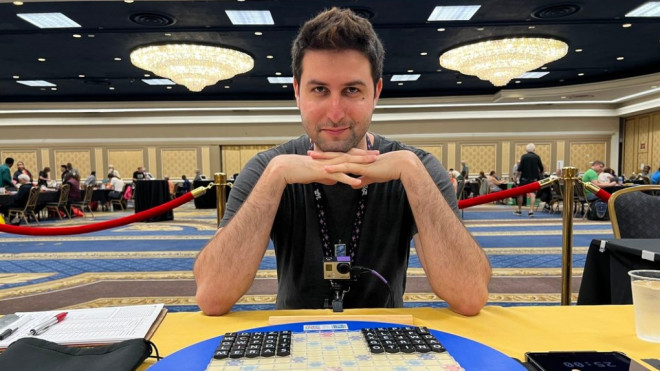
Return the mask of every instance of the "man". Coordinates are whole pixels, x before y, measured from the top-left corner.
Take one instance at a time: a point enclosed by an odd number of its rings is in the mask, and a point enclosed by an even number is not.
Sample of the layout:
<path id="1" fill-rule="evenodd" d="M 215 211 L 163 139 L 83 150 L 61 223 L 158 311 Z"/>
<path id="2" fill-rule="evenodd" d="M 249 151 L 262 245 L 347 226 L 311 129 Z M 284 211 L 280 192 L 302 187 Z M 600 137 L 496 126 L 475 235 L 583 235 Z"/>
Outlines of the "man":
<path id="1" fill-rule="evenodd" d="M 96 173 L 95 171 L 91 171 L 90 175 L 86 179 L 82 185 L 83 187 L 83 189 L 93 189 L 96 185 L 97 180 L 96 179 Z"/>
<path id="2" fill-rule="evenodd" d="M 28 176 L 29 178 L 29 182 L 32 182 L 32 176 L 29 170 L 26 169 L 23 162 L 18 160 L 17 165 L 17 169 L 14 173 L 13 176 L 13 180 L 17 185 L 18 183 L 18 177 L 20 174 L 24 174 Z"/>
<path id="3" fill-rule="evenodd" d="M 658 170 L 652 174 L 650 181 L 650 184 L 660 184 L 660 168 L 658 168 Z"/>
<path id="4" fill-rule="evenodd" d="M 135 182 L 139 180 L 145 180 L 144 168 L 141 165 L 140 168 L 139 166 L 135 172 L 134 170 L 133 177 L 133 182 Z"/>
<path id="5" fill-rule="evenodd" d="M 200 181 L 204 179 L 204 177 L 201 173 L 201 170 L 197 169 L 196 171 L 195 169 L 195 176 L 193 180 L 194 181 Z"/>
<path id="6" fill-rule="evenodd" d="M 107 184 L 106 183 L 106 188 L 111 189 L 107 196 L 108 200 L 109 201 L 113 199 L 121 199 L 123 195 L 122 192 L 124 188 L 124 182 L 120 179 L 116 177 L 111 173 L 108 174 L 109 180 Z M 109 202 L 106 205 L 106 207 L 110 207 Z"/>
<path id="7" fill-rule="evenodd" d="M 321 308 L 333 291 L 323 272 L 324 257 L 341 256 L 345 246 L 353 265 L 372 269 L 388 281 L 393 293 L 393 304 L 383 282 L 371 275 L 360 276 L 343 298 L 345 307 L 402 307 L 411 239 L 434 292 L 448 303 L 452 310 L 465 315 L 476 315 L 487 301 L 490 266 L 484 253 L 457 217 L 456 198 L 446 171 L 432 155 L 367 131 L 382 88 L 383 48 L 370 23 L 349 10 L 333 8 L 320 14 L 303 26 L 292 47 L 293 87 L 306 135 L 259 154 L 250 161 L 235 182 L 220 229 L 199 254 L 194 266 L 199 307 L 208 315 L 226 314 L 251 285 L 271 237 L 275 246 L 278 277 L 277 308 Z"/>
<path id="8" fill-rule="evenodd" d="M 114 177 L 121 179 L 121 178 L 118 171 L 116 170 L 112 164 L 109 164 L 108 167 L 109 167 L 107 173 L 107 174 L 111 174 L 112 173 Z"/>
<path id="9" fill-rule="evenodd" d="M 11 170 L 10 170 L 14 163 L 14 159 L 10 157 L 7 157 L 3 165 L 0 165 L 0 187 L 3 187 L 13 189 L 14 185 L 12 181 Z"/>
<path id="10" fill-rule="evenodd" d="M 526 147 L 526 153 L 522 155 L 516 170 L 517 171 L 516 175 L 519 185 L 522 186 L 535 182 L 541 179 L 541 174 L 543 173 L 544 169 L 541 159 L 535 152 L 535 146 L 533 143 L 529 143 Z M 536 194 L 535 192 L 531 192 L 526 194 L 530 200 L 528 216 L 530 217 L 534 216 L 533 208 L 535 203 Z M 521 209 L 522 207 L 522 195 L 517 196 L 517 210 L 513 212 L 516 215 L 522 215 Z"/>
<path id="11" fill-rule="evenodd" d="M 17 177 L 18 181 L 17 185 L 18 187 L 18 191 L 12 195 L 12 201 L 7 205 L 2 207 L 2 213 L 7 216 L 10 208 L 23 208 L 26 206 L 29 196 L 30 190 L 32 187 L 29 176 L 25 174 L 21 174 Z M 21 222 L 17 215 L 10 223 L 16 225 Z"/>
<path id="12" fill-rule="evenodd" d="M 603 170 L 605 166 L 603 162 L 599 160 L 594 160 L 592 164 L 591 168 L 586 171 L 583 175 L 582 180 L 585 183 L 590 182 L 595 185 L 599 187 L 610 187 L 616 185 L 616 182 L 602 182 L 598 181 L 598 176 Z M 588 201 L 595 201 L 598 197 L 585 188 Z"/>

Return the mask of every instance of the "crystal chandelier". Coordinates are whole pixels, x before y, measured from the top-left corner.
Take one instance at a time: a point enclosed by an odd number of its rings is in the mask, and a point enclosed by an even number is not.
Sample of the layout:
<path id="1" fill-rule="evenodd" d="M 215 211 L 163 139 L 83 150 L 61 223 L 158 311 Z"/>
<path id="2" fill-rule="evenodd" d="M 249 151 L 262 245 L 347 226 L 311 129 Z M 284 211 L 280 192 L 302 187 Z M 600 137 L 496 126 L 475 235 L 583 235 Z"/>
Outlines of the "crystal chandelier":
<path id="1" fill-rule="evenodd" d="M 459 71 L 464 74 L 476 76 L 483 80 L 487 80 L 496 86 L 505 86 L 510 80 L 518 77 L 529 71 L 561 58 L 567 54 L 568 46 L 565 42 L 555 39 L 545 38 L 519 37 L 485 41 L 458 47 L 450 50 L 442 54 L 439 59 L 440 65 L 446 68 Z"/>
<path id="2" fill-rule="evenodd" d="M 254 66 L 254 61 L 252 57 L 240 51 L 221 47 L 195 44 L 174 43 L 170 44 L 155 45 L 140 47 L 130 53 L 130 57 L 132 64 L 140 68 L 150 71 L 159 76 L 167 78 L 178 84 L 186 86 L 190 91 L 199 92 L 205 87 L 216 83 L 220 80 L 229 79 L 240 73 L 250 71 Z"/>

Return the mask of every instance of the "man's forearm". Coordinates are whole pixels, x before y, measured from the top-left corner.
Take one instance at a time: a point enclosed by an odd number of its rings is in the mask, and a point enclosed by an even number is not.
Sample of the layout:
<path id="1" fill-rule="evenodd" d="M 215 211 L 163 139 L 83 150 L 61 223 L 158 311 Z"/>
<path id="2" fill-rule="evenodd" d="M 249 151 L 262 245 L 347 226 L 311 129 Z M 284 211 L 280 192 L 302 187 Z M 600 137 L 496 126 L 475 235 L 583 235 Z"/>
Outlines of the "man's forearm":
<path id="1" fill-rule="evenodd" d="M 421 162 L 417 161 L 402 171 L 401 178 L 416 222 L 421 251 L 421 260 L 430 283 L 435 293 L 448 302 L 451 308 L 460 313 L 468 315 L 476 314 L 486 303 L 488 296 L 487 286 L 490 279 L 490 265 L 484 253 L 454 213 Z"/>
<path id="2" fill-rule="evenodd" d="M 236 301 L 248 290 L 254 279 L 268 243 L 269 235 L 285 184 L 275 167 L 268 166 L 254 187 L 247 199 L 230 222 L 216 234 L 200 253 L 194 265 L 194 273 L 197 285 L 197 292 L 196 296 L 199 306 L 205 313 L 213 315 L 220 315 L 228 312 Z"/>

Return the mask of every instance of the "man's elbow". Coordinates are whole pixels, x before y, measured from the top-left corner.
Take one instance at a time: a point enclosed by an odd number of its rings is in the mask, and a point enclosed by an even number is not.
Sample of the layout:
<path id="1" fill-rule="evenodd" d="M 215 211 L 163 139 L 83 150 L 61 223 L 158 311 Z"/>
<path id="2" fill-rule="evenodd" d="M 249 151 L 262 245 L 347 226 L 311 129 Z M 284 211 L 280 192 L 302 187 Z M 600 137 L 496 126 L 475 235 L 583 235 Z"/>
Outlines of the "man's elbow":
<path id="1" fill-rule="evenodd" d="M 197 290 L 196 296 L 196 300 L 198 305 L 203 313 L 210 316 L 220 316 L 229 313 L 234 303 L 222 298 L 222 295 L 209 295 Z"/>
<path id="2" fill-rule="evenodd" d="M 488 291 L 487 286 L 483 288 L 475 289 L 469 294 L 448 302 L 450 309 L 459 314 L 466 316 L 476 316 L 486 304 L 488 300 Z"/>

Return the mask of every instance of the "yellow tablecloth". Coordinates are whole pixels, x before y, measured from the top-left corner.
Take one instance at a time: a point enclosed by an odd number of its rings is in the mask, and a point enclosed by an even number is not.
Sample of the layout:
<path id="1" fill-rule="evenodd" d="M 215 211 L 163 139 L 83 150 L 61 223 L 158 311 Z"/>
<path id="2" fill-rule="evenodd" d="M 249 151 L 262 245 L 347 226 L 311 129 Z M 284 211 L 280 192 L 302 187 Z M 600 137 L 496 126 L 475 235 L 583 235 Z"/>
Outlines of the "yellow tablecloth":
<path id="1" fill-rule="evenodd" d="M 620 351 L 639 362 L 643 358 L 660 358 L 660 344 L 642 341 L 635 336 L 633 307 L 629 305 L 615 306 L 544 306 L 506 307 L 489 306 L 483 309 L 479 315 L 472 317 L 464 317 L 446 309 L 419 308 L 409 309 L 365 309 L 345 310 L 346 315 L 365 315 L 364 321 L 369 321 L 368 315 L 412 314 L 415 326 L 423 326 L 465 337 L 482 343 L 513 357 L 524 360 L 524 353 L 529 351 L 578 350 Z M 152 339 L 164 357 L 195 343 L 230 332 L 266 326 L 270 316 L 290 316 L 331 315 L 331 310 L 289 310 L 285 311 L 255 311 L 237 312 L 218 317 L 209 317 L 198 312 L 190 313 L 168 313 Z M 154 362 L 148 361 L 139 370 L 144 370 Z"/>

